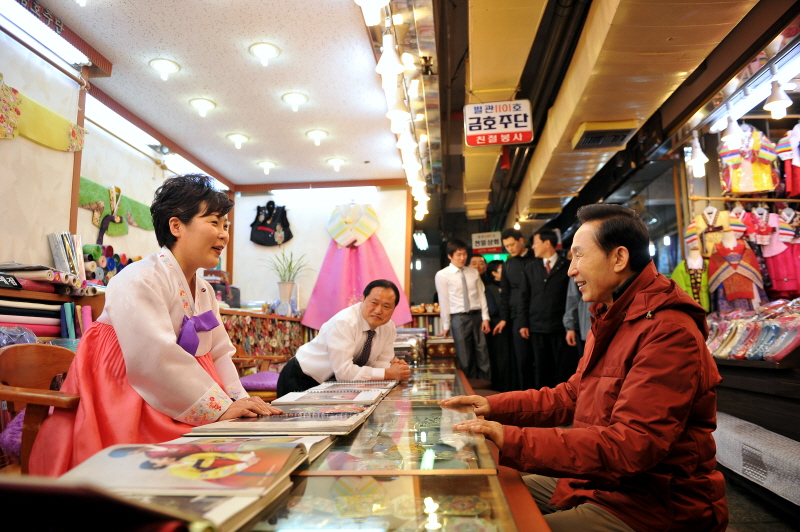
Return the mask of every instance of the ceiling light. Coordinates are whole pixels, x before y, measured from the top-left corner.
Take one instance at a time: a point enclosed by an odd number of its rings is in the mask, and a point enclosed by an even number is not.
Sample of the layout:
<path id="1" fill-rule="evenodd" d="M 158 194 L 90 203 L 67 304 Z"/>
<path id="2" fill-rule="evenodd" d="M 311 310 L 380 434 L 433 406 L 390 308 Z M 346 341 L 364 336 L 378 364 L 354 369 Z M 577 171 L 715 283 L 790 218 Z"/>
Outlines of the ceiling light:
<path id="1" fill-rule="evenodd" d="M 403 15 L 401 14 L 395 14 L 391 17 L 393 25 L 399 25 L 403 23 Z"/>
<path id="2" fill-rule="evenodd" d="M 671 244 L 671 240 L 669 235 L 665 235 L 663 238 L 663 242 L 664 246 L 670 246 Z"/>
<path id="3" fill-rule="evenodd" d="M 763 107 L 764 110 L 771 112 L 772 119 L 783 119 L 787 114 L 787 108 L 791 106 L 793 102 L 790 97 L 786 94 L 777 80 L 773 80 L 771 93 Z"/>
<path id="4" fill-rule="evenodd" d="M 257 164 L 263 168 L 265 175 L 269 175 L 269 170 L 272 168 L 276 167 L 276 163 L 269 161 L 262 161 L 258 163 Z"/>
<path id="5" fill-rule="evenodd" d="M 399 137 L 396 147 L 401 150 L 415 150 L 417 147 L 417 143 L 412 134 L 409 127 L 405 127 Z"/>
<path id="6" fill-rule="evenodd" d="M 728 125 L 722 135 L 721 140 L 731 149 L 740 149 L 744 133 L 737 121 L 733 120 L 729 114 L 728 119 Z"/>
<path id="7" fill-rule="evenodd" d="M 409 82 L 408 94 L 409 98 L 417 99 L 420 95 L 419 89 L 420 85 L 420 79 L 414 79 Z"/>
<path id="8" fill-rule="evenodd" d="M 280 56 L 280 49 L 276 46 L 272 44 L 264 42 L 259 43 L 256 43 L 250 46 L 249 50 L 252 55 L 260 59 L 263 66 L 268 66 L 268 60 Z"/>
<path id="9" fill-rule="evenodd" d="M 178 72 L 181 68 L 179 64 L 173 61 L 167 59 L 160 58 L 149 61 L 149 64 L 152 68 L 159 72 L 162 80 L 166 81 L 168 79 L 168 75 L 174 73 Z"/>
<path id="10" fill-rule="evenodd" d="M 87 2 L 87 0 L 76 0 L 77 4 L 82 7 L 85 7 Z"/>
<path id="11" fill-rule="evenodd" d="M 519 222 L 515 222 L 515 224 L 513 226 L 514 229 L 519 231 L 521 226 Z"/>
<path id="12" fill-rule="evenodd" d="M 417 113 L 415 116 L 414 121 L 422 121 L 424 118 L 424 114 L 422 113 Z"/>
<path id="13" fill-rule="evenodd" d="M 415 57 L 411 53 L 406 52 L 401 55 L 401 60 L 405 70 L 408 71 L 416 71 Z"/>
<path id="14" fill-rule="evenodd" d="M 311 130 L 306 133 L 307 136 L 313 139 L 316 146 L 320 146 L 320 142 L 323 138 L 327 137 L 328 133 L 323 130 Z"/>
<path id="15" fill-rule="evenodd" d="M 382 14 L 381 12 L 385 6 L 389 3 L 389 0 L 355 0 L 355 3 L 361 7 L 366 26 L 374 26 L 380 24 L 382 18 Z"/>
<path id="16" fill-rule="evenodd" d="M 231 134 L 226 137 L 230 140 L 234 142 L 236 149 L 241 149 L 242 143 L 248 141 L 250 137 L 240 134 Z"/>
<path id="17" fill-rule="evenodd" d="M 346 162 L 342 159 L 338 158 L 332 158 L 327 160 L 328 164 L 332 165 L 333 166 L 335 171 L 338 172 L 340 171 L 340 166 Z"/>
<path id="18" fill-rule="evenodd" d="M 705 169 L 705 165 L 709 160 L 701 148 L 699 141 L 698 133 L 695 129 L 693 132 L 693 138 L 691 142 L 692 154 L 689 163 L 692 167 L 693 172 L 693 177 L 698 178 L 705 177 L 706 174 Z"/>
<path id="19" fill-rule="evenodd" d="M 656 248 L 654 244 L 651 241 L 648 247 L 649 249 L 649 254 L 651 257 L 655 256 L 656 252 Z"/>
<path id="20" fill-rule="evenodd" d="M 206 116 L 208 111 L 215 108 L 216 106 L 215 102 L 204 98 L 198 98 L 190 100 L 190 104 L 194 107 L 199 110 L 199 114 L 202 118 Z"/>
<path id="21" fill-rule="evenodd" d="M 410 119 L 410 114 L 401 93 L 400 92 L 395 100 L 395 103 L 385 115 L 391 120 L 391 129 L 393 133 L 397 134 L 401 133 L 406 124 Z"/>
<path id="22" fill-rule="evenodd" d="M 426 235 L 422 230 L 416 230 L 413 234 L 413 238 L 416 246 L 420 251 L 424 251 L 428 249 L 429 246 Z"/>
<path id="23" fill-rule="evenodd" d="M 304 94 L 291 92 L 283 95 L 282 99 L 291 106 L 293 111 L 297 112 L 300 104 L 301 105 L 308 101 L 308 97 Z"/>
<path id="24" fill-rule="evenodd" d="M 406 69 L 401 61 L 396 48 L 394 37 L 390 32 L 383 35 L 383 50 L 375 69 L 380 75 L 397 75 L 402 73 Z"/>

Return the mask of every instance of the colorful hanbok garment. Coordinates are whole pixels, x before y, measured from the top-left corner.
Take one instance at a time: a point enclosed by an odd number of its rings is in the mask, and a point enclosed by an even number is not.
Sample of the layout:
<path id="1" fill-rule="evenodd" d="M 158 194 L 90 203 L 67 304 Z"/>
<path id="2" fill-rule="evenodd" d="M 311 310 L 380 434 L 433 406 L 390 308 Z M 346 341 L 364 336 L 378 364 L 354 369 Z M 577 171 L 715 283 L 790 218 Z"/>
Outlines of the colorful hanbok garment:
<path id="1" fill-rule="evenodd" d="M 109 284 L 103 313 L 84 335 L 61 391 L 80 394 L 81 400 L 77 410 L 56 409 L 44 423 L 34 445 L 30 465 L 30 473 L 51 476 L 62 474 L 102 449 L 120 443 L 156 443 L 176 438 L 197 426 L 217 420 L 236 399 L 248 396 L 241 384 L 231 357 L 235 350 L 221 321 L 214 291 L 204 279 L 196 278 L 194 298 L 179 264 L 167 247 L 123 269 Z"/>
<path id="2" fill-rule="evenodd" d="M 786 195 L 789 197 L 800 195 L 800 124 L 796 124 L 793 129 L 789 130 L 785 136 L 780 139 L 776 148 L 777 155 L 783 163 L 783 167 L 786 187 Z"/>
<path id="3" fill-rule="evenodd" d="M 741 208 L 735 208 L 730 211 L 729 221 L 731 229 L 736 234 L 737 238 L 743 238 L 756 256 L 765 290 L 771 289 L 772 283 L 767 264 L 762 252 L 762 247 L 756 242 L 764 239 L 764 234 L 768 235 L 772 229 L 768 225 L 767 221 L 756 221 L 756 215 Z M 759 231 L 763 234 L 757 235 L 756 226 Z M 738 220 L 742 223 L 733 223 L 733 220 Z M 744 223 L 744 230 L 740 225 Z"/>
<path id="4" fill-rule="evenodd" d="M 723 314 L 727 314 L 736 310 L 752 310 L 758 307 L 767 300 L 755 255 L 746 243 L 739 240 L 734 249 L 725 248 L 721 243 L 715 246 L 715 251 L 709 259 L 708 275 L 711 298 L 712 308 Z"/>
<path id="5" fill-rule="evenodd" d="M 327 321 L 340 311 L 363 300 L 363 290 L 372 280 L 385 279 L 393 282 L 400 291 L 400 300 L 392 316 L 392 321 L 399 326 L 412 321 L 409 304 L 386 253 L 376 234 L 379 224 L 378 216 L 369 204 L 363 205 L 340 205 L 335 208 L 325 227 L 332 238 L 327 251 L 307 308 L 302 320 L 302 324 L 317 330 Z"/>
<path id="6" fill-rule="evenodd" d="M 793 241 L 795 236 L 795 229 L 789 224 L 795 216 L 793 209 L 791 213 L 779 214 L 773 213 L 769 214 L 769 224 L 774 230 L 771 236 L 770 244 L 764 247 L 763 251 L 772 282 L 772 286 L 769 295 L 774 299 L 785 298 L 792 299 L 800 293 L 800 283 L 797 275 Z"/>
<path id="7" fill-rule="evenodd" d="M 696 301 L 701 306 L 708 312 L 711 308 L 709 292 L 708 275 L 708 271 L 709 261 L 700 257 L 694 261 L 690 258 L 680 262 L 672 273 L 671 277 L 678 285 L 682 289 Z"/>
<path id="8" fill-rule="evenodd" d="M 290 240 L 293 236 L 290 229 L 286 211 L 284 206 L 276 206 L 275 201 L 268 201 L 265 207 L 258 206 L 255 220 L 251 225 L 251 233 L 250 240 L 255 243 L 266 246 L 278 246 Z"/>
<path id="9" fill-rule="evenodd" d="M 720 144 L 718 151 L 723 167 L 721 180 L 723 190 L 727 192 L 740 193 L 748 193 L 772 191 L 780 181 L 780 177 L 772 166 L 772 162 L 777 158 L 775 146 L 763 133 L 745 123 L 742 127 L 745 134 L 740 148 L 730 146 L 724 142 Z"/>
<path id="10" fill-rule="evenodd" d="M 701 254 L 707 258 L 713 253 L 714 246 L 722 241 L 723 232 L 730 230 L 729 221 L 729 215 L 728 211 L 720 211 L 715 208 L 709 208 L 699 215 L 695 217 L 694 221 L 700 245 Z"/>

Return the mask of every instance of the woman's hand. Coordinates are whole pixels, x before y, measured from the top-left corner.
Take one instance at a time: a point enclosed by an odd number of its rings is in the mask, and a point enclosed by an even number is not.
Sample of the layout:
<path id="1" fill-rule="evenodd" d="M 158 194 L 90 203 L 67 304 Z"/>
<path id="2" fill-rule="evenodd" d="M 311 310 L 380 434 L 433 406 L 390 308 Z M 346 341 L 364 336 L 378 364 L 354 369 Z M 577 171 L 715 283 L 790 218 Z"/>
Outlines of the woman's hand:
<path id="1" fill-rule="evenodd" d="M 264 402 L 260 397 L 253 396 L 240 399 L 231 404 L 218 420 L 219 421 L 244 417 L 268 416 L 274 414 L 281 414 L 283 411 Z"/>
<path id="2" fill-rule="evenodd" d="M 462 431 L 468 431 L 485 434 L 484 436 L 494 442 L 497 447 L 502 450 L 504 442 L 504 436 L 503 427 L 500 423 L 479 419 L 473 419 L 453 425 L 453 430 Z"/>

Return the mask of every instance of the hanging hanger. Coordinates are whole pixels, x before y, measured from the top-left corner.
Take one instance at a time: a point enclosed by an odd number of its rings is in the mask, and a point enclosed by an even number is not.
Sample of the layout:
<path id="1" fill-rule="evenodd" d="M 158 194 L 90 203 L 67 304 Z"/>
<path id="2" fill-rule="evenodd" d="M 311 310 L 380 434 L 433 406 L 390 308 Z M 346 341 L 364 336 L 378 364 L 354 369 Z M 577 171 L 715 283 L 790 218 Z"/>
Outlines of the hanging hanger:
<path id="1" fill-rule="evenodd" d="M 704 216 L 708 219 L 710 219 L 717 214 L 718 210 L 717 208 L 713 206 L 709 203 L 709 204 L 703 211 Z"/>
<path id="2" fill-rule="evenodd" d="M 737 217 L 745 211 L 745 210 L 741 202 L 737 200 L 734 205 L 730 212 L 735 216 L 737 216 Z"/>

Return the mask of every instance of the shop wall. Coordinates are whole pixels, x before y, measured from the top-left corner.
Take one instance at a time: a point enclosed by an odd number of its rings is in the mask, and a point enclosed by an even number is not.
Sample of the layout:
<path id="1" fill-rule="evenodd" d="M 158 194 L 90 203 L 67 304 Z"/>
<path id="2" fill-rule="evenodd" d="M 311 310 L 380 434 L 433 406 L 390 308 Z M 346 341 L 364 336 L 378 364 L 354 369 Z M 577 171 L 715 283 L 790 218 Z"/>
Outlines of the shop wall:
<path id="1" fill-rule="evenodd" d="M 13 260 L 25 263 L 53 265 L 46 234 L 58 231 L 68 231 L 74 153 L 58 151 L 40 146 L 23 138 L 13 139 L 0 140 L 0 223 L 5 231 L 0 248 L 0 261 Z M 77 118 L 78 84 L 20 45 L 4 33 L 0 33 L 0 72 L 5 83 L 62 116 L 73 121 Z"/>
<path id="2" fill-rule="evenodd" d="M 372 204 L 379 217 L 380 227 L 376 233 L 388 255 L 399 282 L 404 284 L 406 264 L 406 243 L 410 237 L 406 230 L 406 189 L 392 190 L 378 190 L 374 187 L 340 188 L 285 190 L 274 191 L 273 195 L 243 196 L 237 198 L 233 218 L 234 228 L 234 284 L 240 288 L 242 300 L 271 301 L 278 299 L 277 277 L 267 269 L 268 260 L 284 249 L 297 255 L 305 255 L 312 270 L 297 278 L 300 307 L 305 309 L 319 275 L 331 238 L 324 227 L 336 205 L 352 202 Z M 286 206 L 293 239 L 280 247 L 265 247 L 253 243 L 249 240 L 250 226 L 256 216 L 256 207 L 265 205 L 271 199 L 277 204 Z M 325 282 L 337 282 L 334 278 Z"/>
<path id="3" fill-rule="evenodd" d="M 83 177 L 107 188 L 118 187 L 124 196 L 149 206 L 152 202 L 155 191 L 171 173 L 163 170 L 150 159 L 88 121 L 86 125 L 87 134 L 86 145 L 83 153 L 81 173 Z M 125 253 L 129 256 L 145 256 L 156 252 L 159 248 L 154 231 L 129 226 L 128 235 L 111 236 L 105 235 L 102 243 L 113 246 L 116 253 Z M 92 214 L 91 210 L 79 208 L 77 229 L 84 243 L 95 243 L 100 230 L 91 223 Z"/>

